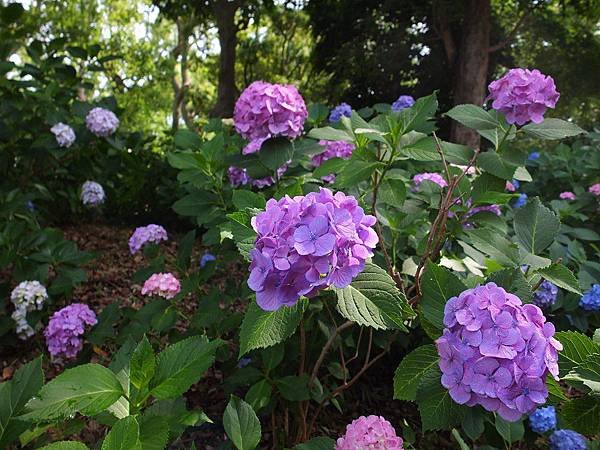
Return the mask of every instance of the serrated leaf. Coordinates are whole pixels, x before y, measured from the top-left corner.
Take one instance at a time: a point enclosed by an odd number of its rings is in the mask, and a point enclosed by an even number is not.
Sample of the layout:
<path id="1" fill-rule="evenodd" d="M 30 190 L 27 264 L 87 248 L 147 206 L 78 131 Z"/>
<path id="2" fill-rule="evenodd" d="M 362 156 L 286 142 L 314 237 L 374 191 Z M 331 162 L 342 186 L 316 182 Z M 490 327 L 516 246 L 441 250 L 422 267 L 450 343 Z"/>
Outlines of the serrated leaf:
<path id="1" fill-rule="evenodd" d="M 470 239 L 473 247 L 485 254 L 489 255 L 497 262 L 505 266 L 513 267 L 521 262 L 521 257 L 518 246 L 507 239 L 497 232 L 491 229 L 479 228 L 480 229 L 469 230 L 466 234 Z"/>
<path id="2" fill-rule="evenodd" d="M 266 205 L 266 200 L 262 195 L 253 192 L 249 190 L 237 189 L 232 191 L 232 201 L 235 207 L 239 210 L 243 210 L 248 207 L 251 208 L 264 209 Z"/>
<path id="3" fill-rule="evenodd" d="M 169 424 L 166 418 L 158 416 L 148 416 L 144 415 L 139 420 L 141 450 L 164 450 L 167 445 L 169 438 Z"/>
<path id="4" fill-rule="evenodd" d="M 335 442 L 333 439 L 326 437 L 318 437 L 310 440 L 306 442 L 296 445 L 292 450 L 331 450 L 335 447 Z"/>
<path id="5" fill-rule="evenodd" d="M 275 384 L 284 399 L 295 402 L 299 401 L 308 400 L 310 396 L 308 385 L 309 378 L 307 374 L 297 376 L 291 375 L 275 380 Z"/>
<path id="6" fill-rule="evenodd" d="M 555 405 L 560 405 L 563 401 L 567 401 L 568 399 L 564 393 L 559 383 L 554 379 L 552 375 L 548 374 L 546 378 L 546 386 L 548 390 L 549 395 L 548 396 L 548 403 Z"/>
<path id="7" fill-rule="evenodd" d="M 435 91 L 433 94 L 417 99 L 415 103 L 409 108 L 404 109 L 397 113 L 392 113 L 397 115 L 402 125 L 401 133 L 404 134 L 412 130 L 418 131 L 422 131 L 425 129 L 429 119 L 434 116 L 438 107 L 437 94 Z"/>
<path id="8" fill-rule="evenodd" d="M 560 139 L 585 133 L 585 131 L 575 124 L 560 119 L 552 118 L 547 118 L 540 124 L 530 123 L 521 128 L 523 131 L 532 136 L 543 139 Z"/>
<path id="9" fill-rule="evenodd" d="M 595 393 L 600 393 L 600 353 L 593 353 L 589 355 L 580 363 L 567 374 L 564 378 L 570 380 L 580 381 Z"/>
<path id="10" fill-rule="evenodd" d="M 223 418 L 223 426 L 228 436 L 238 450 L 254 450 L 260 441 L 261 435 L 261 428 L 260 423 L 254 411 L 250 405 L 237 397 L 232 396 L 226 408 Z"/>
<path id="11" fill-rule="evenodd" d="M 245 396 L 245 401 L 249 403 L 255 411 L 259 411 L 267 405 L 270 401 L 272 392 L 272 388 L 268 380 L 262 379 L 250 387 Z"/>
<path id="12" fill-rule="evenodd" d="M 134 416 L 128 416 L 116 422 L 111 429 L 104 440 L 102 445 L 101 450 L 142 450 L 141 444 L 139 438 L 139 425 Z"/>
<path id="13" fill-rule="evenodd" d="M 84 444 L 79 442 L 73 441 L 58 441 L 60 442 L 55 442 L 37 449 L 40 450 L 88 450 L 88 447 Z"/>
<path id="14" fill-rule="evenodd" d="M 152 381 L 151 395 L 159 399 L 165 399 L 177 397 L 189 389 L 191 385 L 198 381 L 209 367 L 214 363 L 216 348 L 222 344 L 220 340 L 209 341 L 205 336 L 193 336 L 165 348 L 157 357 L 156 373 Z"/>
<path id="15" fill-rule="evenodd" d="M 398 208 L 400 208 L 404 203 L 406 196 L 406 186 L 404 181 L 396 179 L 386 179 L 381 184 L 379 188 L 379 194 L 378 198 L 379 202 Z"/>
<path id="16" fill-rule="evenodd" d="M 286 138 L 282 137 L 277 137 L 266 140 L 262 145 L 258 153 L 258 157 L 262 164 L 264 165 L 274 172 L 293 158 L 294 151 L 293 142 Z"/>
<path id="17" fill-rule="evenodd" d="M 368 180 L 376 169 L 382 166 L 382 163 L 365 161 L 354 159 L 349 162 L 348 164 L 344 165 L 340 172 L 336 175 L 335 186 L 340 188 L 349 187 L 353 187 L 363 181 Z"/>
<path id="18" fill-rule="evenodd" d="M 130 378 L 132 385 L 136 387 L 139 390 L 146 386 L 152 378 L 155 372 L 156 366 L 155 356 L 151 345 L 145 335 L 132 354 L 130 364 Z"/>
<path id="19" fill-rule="evenodd" d="M 582 294 L 580 289 L 578 280 L 570 270 L 565 266 L 559 263 L 555 263 L 548 267 L 537 270 L 537 272 L 547 280 L 559 287 L 569 291 L 580 295 Z"/>
<path id="20" fill-rule="evenodd" d="M 506 269 L 492 273 L 488 278 L 487 282 L 493 282 L 507 291 L 517 296 L 525 303 L 530 303 L 533 297 L 532 287 L 527 280 L 519 267 L 514 269 Z"/>
<path id="21" fill-rule="evenodd" d="M 465 412 L 465 407 L 457 404 L 452 400 L 447 389 L 442 386 L 440 381 L 441 377 L 441 371 L 437 368 L 429 371 L 424 375 L 421 383 L 417 391 L 416 400 L 420 412 L 423 431 L 449 429 L 461 423 L 463 417 Z"/>
<path id="22" fill-rule="evenodd" d="M 475 407 L 471 408 L 467 408 L 463 419 L 461 425 L 461 427 L 465 433 L 470 439 L 474 441 L 479 438 L 484 431 L 484 422 L 485 414 L 483 410 L 479 407 Z"/>
<path id="23" fill-rule="evenodd" d="M 368 326 L 378 329 L 398 329 L 407 331 L 403 322 L 414 315 L 410 306 L 403 295 L 396 286 L 394 281 L 383 269 L 372 263 L 367 263 L 362 271 L 349 286 L 342 289 L 334 289 L 338 298 L 337 308 L 342 316 L 363 326 Z"/>
<path id="24" fill-rule="evenodd" d="M 495 415 L 495 425 L 496 429 L 505 442 L 511 444 L 523 438 L 524 434 L 524 427 L 522 421 L 510 422 L 503 419 L 498 415 Z"/>
<path id="25" fill-rule="evenodd" d="M 518 241 L 526 250 L 536 255 L 540 253 L 553 242 L 558 234 L 560 226 L 560 221 L 556 215 L 548 208 L 542 205 L 538 197 L 529 200 L 527 204 L 515 213 L 514 222 L 515 233 Z"/>
<path id="26" fill-rule="evenodd" d="M 329 127 L 318 128 L 314 128 L 309 131 L 308 137 L 315 139 L 322 140 L 337 141 L 354 142 L 354 137 L 349 134 L 343 130 L 333 128 L 328 126 Z"/>
<path id="27" fill-rule="evenodd" d="M 489 130 L 497 128 L 501 126 L 500 122 L 489 112 L 478 106 L 470 104 L 462 104 L 454 107 L 444 114 L 464 125 L 475 130 Z"/>
<path id="28" fill-rule="evenodd" d="M 451 298 L 461 293 L 466 287 L 455 275 L 448 270 L 432 263 L 428 260 L 421 280 L 422 296 L 420 303 L 420 310 L 427 321 L 440 330 L 444 328 L 443 324 L 444 308 L 447 301 Z"/>
<path id="29" fill-rule="evenodd" d="M 295 305 L 290 307 L 284 306 L 275 311 L 263 311 L 254 301 L 249 307 L 244 317 L 240 331 L 240 347 L 239 358 L 253 349 L 268 347 L 284 341 L 294 333 L 299 324 L 308 303 L 306 299 L 301 298 Z"/>
<path id="30" fill-rule="evenodd" d="M 42 387 L 38 395 L 29 401 L 26 406 L 27 413 L 20 417 L 27 420 L 43 421 L 63 418 L 78 412 L 85 415 L 92 416 L 103 411 L 119 399 L 123 392 L 122 386 L 112 371 L 98 364 L 85 364 L 67 370 Z"/>
<path id="31" fill-rule="evenodd" d="M 587 336 L 581 333 L 570 331 L 564 332 L 557 332 L 554 337 L 562 344 L 564 348 L 559 354 L 559 362 L 560 376 L 563 377 L 569 372 L 584 361 L 591 354 L 600 352 L 600 345 L 596 344 Z"/>
<path id="32" fill-rule="evenodd" d="M 431 344 L 419 347 L 407 355 L 401 362 L 395 371 L 394 382 L 394 399 L 411 401 L 415 400 L 418 387 L 421 382 L 424 375 L 438 365 L 439 357 L 435 345 Z"/>
<path id="33" fill-rule="evenodd" d="M 586 435 L 595 435 L 600 433 L 600 398 L 592 396 L 585 396 L 585 397 L 573 399 L 566 402 L 562 406 L 560 415 L 565 421 L 569 428 Z"/>

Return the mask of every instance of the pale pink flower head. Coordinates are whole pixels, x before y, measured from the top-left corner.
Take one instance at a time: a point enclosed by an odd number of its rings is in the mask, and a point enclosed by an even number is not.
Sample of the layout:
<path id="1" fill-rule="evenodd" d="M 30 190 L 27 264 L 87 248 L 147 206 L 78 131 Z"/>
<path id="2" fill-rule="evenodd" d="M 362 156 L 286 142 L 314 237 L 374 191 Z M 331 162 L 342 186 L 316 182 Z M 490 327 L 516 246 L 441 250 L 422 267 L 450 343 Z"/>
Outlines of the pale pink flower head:
<path id="1" fill-rule="evenodd" d="M 596 183 L 589 187 L 588 191 L 596 196 L 600 196 L 600 183 Z"/>
<path id="2" fill-rule="evenodd" d="M 339 438 L 336 443 L 335 450 L 403 450 L 403 442 L 402 438 L 398 437 L 394 428 L 386 419 L 380 416 L 371 415 L 369 416 L 361 416 L 346 427 L 346 432 L 344 436 Z"/>
<path id="3" fill-rule="evenodd" d="M 559 194 L 559 198 L 565 200 L 574 200 L 576 199 L 576 195 L 573 192 L 569 191 L 564 191 Z"/>
<path id="4" fill-rule="evenodd" d="M 159 296 L 168 299 L 172 299 L 180 292 L 181 286 L 179 280 L 171 273 L 155 273 L 145 282 L 141 291 L 142 295 L 155 296 Z"/>

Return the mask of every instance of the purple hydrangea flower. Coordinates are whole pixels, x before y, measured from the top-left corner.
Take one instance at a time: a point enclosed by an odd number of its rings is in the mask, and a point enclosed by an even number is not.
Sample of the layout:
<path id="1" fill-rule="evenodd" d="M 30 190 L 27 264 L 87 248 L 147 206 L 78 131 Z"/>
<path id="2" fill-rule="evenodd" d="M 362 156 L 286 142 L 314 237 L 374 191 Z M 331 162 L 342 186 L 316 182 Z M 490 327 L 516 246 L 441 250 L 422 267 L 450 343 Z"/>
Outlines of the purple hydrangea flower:
<path id="1" fill-rule="evenodd" d="M 298 137 L 303 132 L 303 126 L 308 114 L 304 100 L 294 85 L 269 84 L 263 81 L 255 81 L 244 90 L 237 101 L 234 110 L 234 121 L 235 127 L 239 134 L 250 142 L 241 153 L 246 154 L 258 152 L 264 141 L 272 137 L 281 136 L 292 138 Z"/>
<path id="2" fill-rule="evenodd" d="M 584 436 L 572 430 L 561 429 L 554 431 L 550 437 L 549 442 L 550 446 L 549 447 L 550 450 L 587 450 L 587 441 Z"/>
<path id="3" fill-rule="evenodd" d="M 542 308 L 546 308 L 550 306 L 556 302 L 558 294 L 558 287 L 549 281 L 545 280 L 540 285 L 533 295 L 533 303 Z"/>
<path id="4" fill-rule="evenodd" d="M 556 428 L 557 422 L 556 414 L 554 406 L 547 406 L 538 408 L 529 416 L 529 420 L 531 429 L 535 432 L 541 434 Z"/>
<path id="5" fill-rule="evenodd" d="M 254 179 L 249 176 L 246 169 L 233 166 L 230 166 L 228 170 L 228 176 L 231 186 L 235 188 L 240 186 L 249 184 L 259 189 L 273 185 L 276 181 L 275 177 L 271 176 L 258 179 Z M 277 169 L 277 179 L 280 179 L 287 170 L 289 162 L 285 164 Z"/>
<path id="6" fill-rule="evenodd" d="M 157 243 L 168 240 L 168 236 L 166 231 L 161 225 L 151 224 L 143 227 L 137 227 L 128 242 L 131 254 L 133 254 L 140 250 L 146 243 Z"/>
<path id="7" fill-rule="evenodd" d="M 393 112 L 398 112 L 405 109 L 409 108 L 414 105 L 415 101 L 413 97 L 408 95 L 402 95 L 398 97 L 398 98 L 394 103 L 393 101 L 391 108 Z"/>
<path id="8" fill-rule="evenodd" d="M 397 436 L 396 432 L 392 425 L 384 418 L 380 416 L 371 415 L 369 416 L 362 416 L 347 425 L 345 435 L 337 439 L 335 450 L 403 450 L 403 439 Z"/>
<path id="9" fill-rule="evenodd" d="M 275 310 L 284 305 L 294 305 L 301 296 L 312 296 L 319 290 L 331 285 L 341 288 L 345 287 L 363 270 L 366 259 L 372 256 L 379 238 L 372 227 L 376 221 L 375 217 L 365 214 L 354 197 L 338 192 L 334 194 L 329 189 L 321 188 L 319 192 L 311 192 L 305 196 L 285 197 L 277 201 L 272 199 L 267 202 L 266 210 L 252 218 L 252 225 L 258 236 L 250 255 L 252 260 L 248 282 L 249 287 L 255 291 L 258 305 L 265 310 Z"/>
<path id="10" fill-rule="evenodd" d="M 55 136 L 57 143 L 60 147 L 68 148 L 74 143 L 76 138 L 74 130 L 70 126 L 60 122 L 53 126 L 50 130 Z"/>
<path id="11" fill-rule="evenodd" d="M 44 332 L 48 349 L 53 358 L 63 358 L 67 359 L 74 358 L 81 349 L 83 345 L 82 335 L 84 334 L 86 325 L 94 326 L 97 322 L 96 315 L 87 305 L 79 303 L 73 303 L 54 313 L 50 319 L 49 323 Z"/>
<path id="12" fill-rule="evenodd" d="M 463 219 L 466 219 L 478 213 L 487 212 L 500 216 L 502 215 L 502 212 L 500 206 L 495 204 L 490 205 L 486 205 L 474 207 L 469 209 L 465 214 Z"/>
<path id="13" fill-rule="evenodd" d="M 523 207 L 527 204 L 528 197 L 526 193 L 521 193 L 517 199 L 513 201 L 512 205 L 514 209 L 519 209 Z"/>
<path id="14" fill-rule="evenodd" d="M 336 123 L 340 121 L 343 116 L 348 117 L 352 117 L 352 109 L 350 105 L 346 103 L 341 103 L 341 104 L 333 108 L 330 113 L 329 118 L 329 123 Z"/>
<path id="15" fill-rule="evenodd" d="M 355 148 L 354 144 L 343 141 L 332 141 L 320 140 L 319 144 L 325 147 L 325 151 L 312 157 L 312 165 L 315 167 L 319 167 L 323 162 L 333 158 L 341 158 L 346 160 L 350 159 Z M 322 180 L 328 183 L 333 183 L 335 180 L 335 174 L 331 173 L 322 177 Z"/>
<path id="16" fill-rule="evenodd" d="M 208 252 L 205 252 L 202 256 L 200 262 L 201 269 L 202 268 L 204 268 L 208 262 L 212 261 L 216 261 L 216 257 L 212 254 Z"/>
<path id="17" fill-rule="evenodd" d="M 436 173 L 429 173 L 425 172 L 425 173 L 416 174 L 413 178 L 414 185 L 417 190 L 419 189 L 421 183 L 426 180 L 430 181 L 434 183 L 443 188 L 447 186 L 447 182 L 440 174 Z"/>
<path id="18" fill-rule="evenodd" d="M 546 374 L 551 374 L 558 380 L 558 352 L 563 347 L 553 336 L 555 331 L 554 326 L 546 320 L 542 312 L 537 306 L 530 304 L 523 305 L 520 299 L 493 283 L 463 291 L 459 296 L 450 298 L 445 306 L 443 335 L 436 342 L 440 359 L 439 366 L 442 372 L 441 382 L 455 402 L 472 406 L 479 404 L 489 411 L 495 411 L 507 421 L 516 421 L 524 414 L 529 414 L 538 406 L 545 403 L 548 393 L 545 383 Z"/>
<path id="19" fill-rule="evenodd" d="M 559 194 L 559 198 L 565 200 L 576 200 L 576 196 L 573 192 L 569 191 L 564 191 Z"/>
<path id="20" fill-rule="evenodd" d="M 87 181 L 83 183 L 81 190 L 81 199 L 83 204 L 87 206 L 97 206 L 104 203 L 105 197 L 105 193 L 103 187 L 99 183 L 92 181 Z"/>
<path id="21" fill-rule="evenodd" d="M 581 308 L 587 311 L 600 311 L 600 284 L 594 284 L 591 289 L 584 293 L 580 300 L 579 305 Z"/>
<path id="22" fill-rule="evenodd" d="M 508 123 L 522 125 L 528 122 L 541 123 L 547 108 L 554 108 L 560 96 L 556 89 L 553 77 L 543 75 L 538 69 L 531 71 L 527 69 L 517 68 L 511 70 L 501 78 L 489 84 L 489 94 L 486 100 L 492 100 L 492 107 L 505 115 Z"/>
<path id="23" fill-rule="evenodd" d="M 86 125 L 89 131 L 99 137 L 107 137 L 115 133 L 119 125 L 119 120 L 113 112 L 104 108 L 96 107 L 89 111 L 86 117 Z"/>
<path id="24" fill-rule="evenodd" d="M 596 196 L 600 196 L 600 183 L 596 183 L 596 184 L 590 186 L 588 190 L 591 193 Z"/>

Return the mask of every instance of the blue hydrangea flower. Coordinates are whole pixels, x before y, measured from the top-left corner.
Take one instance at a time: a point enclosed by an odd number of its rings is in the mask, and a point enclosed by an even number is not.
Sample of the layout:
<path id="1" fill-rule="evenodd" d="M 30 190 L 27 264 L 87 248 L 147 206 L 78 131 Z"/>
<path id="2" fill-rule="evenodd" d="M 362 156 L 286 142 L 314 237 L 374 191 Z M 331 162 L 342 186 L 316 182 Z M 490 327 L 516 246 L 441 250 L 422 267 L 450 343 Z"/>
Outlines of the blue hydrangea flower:
<path id="1" fill-rule="evenodd" d="M 200 265 L 203 269 L 209 261 L 215 261 L 216 259 L 216 257 L 212 254 L 207 252 L 203 254 L 200 261 Z"/>
<path id="2" fill-rule="evenodd" d="M 540 158 L 540 154 L 541 155 L 539 151 L 532 151 L 528 156 L 528 160 L 533 161 L 534 161 Z"/>
<path id="3" fill-rule="evenodd" d="M 541 308 L 545 308 L 555 303 L 558 295 L 558 287 L 549 281 L 545 280 L 541 284 L 533 295 L 533 303 Z"/>
<path id="4" fill-rule="evenodd" d="M 346 103 L 342 103 L 335 107 L 331 110 L 329 118 L 329 122 L 334 123 L 339 122 L 343 116 L 348 117 L 352 117 L 352 109 L 350 105 Z"/>
<path id="5" fill-rule="evenodd" d="M 398 97 L 398 98 L 392 105 L 391 107 L 393 112 L 397 112 L 407 108 L 410 108 L 413 104 L 414 106 L 415 101 L 413 97 L 408 95 L 402 95 Z"/>
<path id="6" fill-rule="evenodd" d="M 34 204 L 30 199 L 26 204 L 27 209 L 31 212 L 34 212 L 35 210 L 35 206 Z"/>
<path id="7" fill-rule="evenodd" d="M 600 284 L 594 284 L 591 289 L 584 293 L 580 300 L 579 305 L 581 308 L 587 311 L 600 311 Z"/>
<path id="8" fill-rule="evenodd" d="M 530 426 L 533 431 L 540 434 L 552 430 L 556 428 L 557 422 L 556 414 L 554 406 L 550 406 L 546 407 L 541 407 L 536 409 L 529 417 Z"/>
<path id="9" fill-rule="evenodd" d="M 516 209 L 524 207 L 527 203 L 528 196 L 525 193 L 521 193 L 518 198 L 514 201 L 512 206 Z"/>
<path id="10" fill-rule="evenodd" d="M 241 358 L 238 362 L 236 366 L 238 368 L 243 368 L 249 365 L 252 361 L 252 359 L 248 357 L 244 358 Z"/>
<path id="11" fill-rule="evenodd" d="M 586 450 L 587 446 L 586 438 L 582 435 L 572 430 L 563 430 L 555 430 L 550 437 L 550 450 Z"/>
<path id="12" fill-rule="evenodd" d="M 511 181 L 512 185 L 516 188 L 514 189 L 519 189 L 520 187 L 520 182 L 518 180 L 514 179 Z"/>

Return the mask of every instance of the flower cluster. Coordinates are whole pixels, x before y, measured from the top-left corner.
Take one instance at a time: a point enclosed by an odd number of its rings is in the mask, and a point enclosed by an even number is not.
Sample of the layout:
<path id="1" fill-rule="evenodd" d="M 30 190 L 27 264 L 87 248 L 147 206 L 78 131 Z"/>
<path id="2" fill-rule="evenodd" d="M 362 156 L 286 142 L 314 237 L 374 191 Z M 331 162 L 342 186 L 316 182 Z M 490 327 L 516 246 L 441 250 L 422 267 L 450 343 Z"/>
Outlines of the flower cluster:
<path id="1" fill-rule="evenodd" d="M 74 130 L 70 126 L 60 122 L 51 127 L 50 131 L 54 134 L 58 145 L 61 147 L 69 148 L 75 141 L 76 137 Z"/>
<path id="2" fill-rule="evenodd" d="M 492 99 L 492 107 L 505 115 L 508 123 L 522 125 L 528 122 L 541 123 L 547 108 L 554 108 L 560 95 L 556 89 L 554 81 L 551 76 L 545 76 L 538 69 L 531 71 L 527 69 L 518 68 L 509 70 L 507 74 L 489 85 L 489 95 L 485 101 Z"/>
<path id="3" fill-rule="evenodd" d="M 600 196 L 600 183 L 597 183 L 589 187 L 588 191 L 594 195 L 596 196 Z"/>
<path id="4" fill-rule="evenodd" d="M 513 208 L 518 209 L 523 207 L 527 204 L 528 198 L 527 194 L 523 193 L 520 193 L 518 199 L 514 200 L 512 204 Z"/>
<path id="5" fill-rule="evenodd" d="M 396 112 L 409 108 L 414 105 L 415 101 L 413 97 L 408 95 L 402 95 L 398 97 L 398 98 L 394 103 L 393 101 L 391 108 L 393 112 Z"/>
<path id="6" fill-rule="evenodd" d="M 89 111 L 86 117 L 86 125 L 89 131 L 99 137 L 107 137 L 115 133 L 119 125 L 119 120 L 113 112 L 104 108 L 96 107 Z"/>
<path id="7" fill-rule="evenodd" d="M 488 212 L 496 215 L 497 216 L 501 216 L 502 212 L 500 206 L 496 204 L 486 205 L 474 207 L 470 208 L 464 215 L 464 220 L 478 213 L 484 212 Z"/>
<path id="8" fill-rule="evenodd" d="M 161 225 L 151 224 L 143 227 L 137 227 L 128 242 L 131 254 L 133 254 L 140 250 L 146 243 L 157 243 L 168 240 L 168 236 L 166 231 Z"/>
<path id="9" fill-rule="evenodd" d="M 49 298 L 44 286 L 37 281 L 23 281 L 16 286 L 11 293 L 11 300 L 15 309 L 11 316 L 16 323 L 16 331 L 21 339 L 26 339 L 34 335 L 35 331 L 29 324 L 26 319 L 27 312 L 35 310 L 41 310 L 45 301 Z"/>
<path id="10" fill-rule="evenodd" d="M 413 182 L 417 191 L 419 188 L 421 183 L 426 180 L 430 181 L 434 183 L 443 188 L 447 186 L 447 182 L 440 174 L 436 173 L 430 173 L 426 172 L 417 174 L 413 177 Z"/>
<path id="11" fill-rule="evenodd" d="M 348 117 L 352 117 L 352 107 L 348 104 L 343 102 L 339 105 L 333 108 L 330 113 L 329 118 L 329 123 L 335 123 L 340 121 L 343 116 Z"/>
<path id="12" fill-rule="evenodd" d="M 564 191 L 559 194 L 559 198 L 565 200 L 576 200 L 576 196 L 573 192 L 569 191 Z"/>
<path id="13" fill-rule="evenodd" d="M 529 414 L 539 405 L 544 404 L 548 395 L 545 380 L 548 373 L 558 378 L 558 352 L 563 346 L 553 337 L 555 329 L 552 323 L 547 322 L 542 312 L 537 306 L 530 304 L 523 305 L 519 298 L 490 282 L 485 285 L 463 291 L 458 297 L 451 298 L 445 305 L 444 318 L 445 332 L 436 342 L 440 360 L 439 365 L 442 372 L 442 385 L 447 388 L 455 402 L 472 406 L 479 404 L 489 411 L 497 411 L 505 420 L 516 421 L 524 414 Z"/>
<path id="14" fill-rule="evenodd" d="M 558 294 L 558 287 L 549 281 L 545 280 L 540 285 L 533 295 L 533 303 L 542 308 L 546 308 L 554 304 L 557 298 Z"/>
<path id="15" fill-rule="evenodd" d="M 580 298 L 579 306 L 583 309 L 587 311 L 600 311 L 600 284 L 595 284 Z"/>
<path id="16" fill-rule="evenodd" d="M 572 430 L 561 429 L 553 432 L 549 440 L 549 450 L 587 450 L 587 441 L 584 436 Z"/>
<path id="17" fill-rule="evenodd" d="M 273 185 L 276 181 L 275 177 L 271 176 L 258 179 L 254 179 L 249 176 L 246 169 L 233 166 L 228 167 L 228 176 L 231 186 L 235 188 L 241 186 L 249 184 L 259 189 Z M 276 175 L 277 179 L 280 179 L 287 170 L 288 166 L 289 165 L 285 164 L 278 168 Z"/>
<path id="18" fill-rule="evenodd" d="M 538 151 L 534 151 L 529 154 L 527 159 L 530 161 L 535 161 L 539 159 L 541 155 L 542 154 Z"/>
<path id="19" fill-rule="evenodd" d="M 369 416 L 362 416 L 347 425 L 345 435 L 337 439 L 335 450 L 356 450 L 360 449 L 369 450 L 403 450 L 403 442 L 402 438 L 398 437 L 394 428 L 386 419 L 380 416 L 371 415 Z"/>
<path id="20" fill-rule="evenodd" d="M 105 199 L 105 195 L 103 187 L 99 183 L 92 181 L 87 181 L 83 183 L 81 190 L 81 199 L 83 204 L 87 206 L 97 206 L 103 203 Z"/>
<path id="21" fill-rule="evenodd" d="M 234 110 L 234 121 L 235 127 L 239 134 L 250 142 L 243 150 L 243 154 L 251 154 L 259 151 L 264 141 L 272 137 L 281 136 L 292 138 L 298 137 L 303 132 L 303 126 L 308 114 L 304 100 L 294 86 L 290 85 L 272 84 L 261 81 L 255 81 L 244 90 L 237 101 Z"/>
<path id="22" fill-rule="evenodd" d="M 141 291 L 142 295 L 155 296 L 159 296 L 168 299 L 172 299 L 180 292 L 181 286 L 179 280 L 171 273 L 155 273 L 150 278 L 145 281 Z"/>
<path id="23" fill-rule="evenodd" d="M 377 218 L 365 214 L 354 197 L 338 192 L 334 194 L 328 189 L 321 188 L 319 192 L 312 192 L 304 196 L 284 197 L 278 201 L 271 199 L 267 202 L 265 211 L 252 218 L 252 225 L 258 236 L 250 254 L 252 262 L 250 266 L 249 287 L 255 291 L 258 305 L 265 310 L 275 310 L 284 305 L 294 305 L 302 295 L 309 296 L 330 285 L 340 288 L 346 287 L 363 269 L 367 258 L 371 257 L 379 238 L 372 228 Z"/>
<path id="24" fill-rule="evenodd" d="M 320 140 L 319 144 L 325 147 L 325 151 L 312 157 L 312 164 L 314 167 L 318 167 L 325 161 L 334 158 L 350 159 L 355 148 L 354 144 L 343 141 L 334 141 Z M 333 183 L 335 180 L 335 174 L 329 174 L 322 177 L 323 181 L 329 183 Z"/>
<path id="25" fill-rule="evenodd" d="M 81 349 L 83 345 L 82 335 L 84 334 L 86 325 L 94 326 L 97 322 L 96 315 L 87 305 L 79 303 L 73 303 L 54 313 L 50 319 L 49 323 L 44 332 L 48 349 L 53 358 L 74 358 Z"/>
<path id="26" fill-rule="evenodd" d="M 529 417 L 530 426 L 533 431 L 541 434 L 556 428 L 557 422 L 556 414 L 554 406 L 548 406 L 546 407 L 541 407 L 536 409 Z"/>

